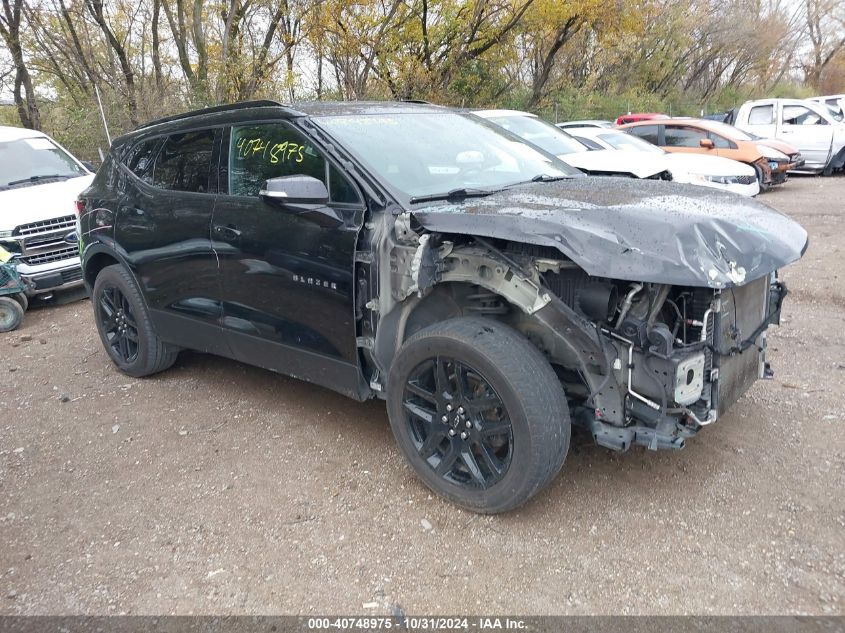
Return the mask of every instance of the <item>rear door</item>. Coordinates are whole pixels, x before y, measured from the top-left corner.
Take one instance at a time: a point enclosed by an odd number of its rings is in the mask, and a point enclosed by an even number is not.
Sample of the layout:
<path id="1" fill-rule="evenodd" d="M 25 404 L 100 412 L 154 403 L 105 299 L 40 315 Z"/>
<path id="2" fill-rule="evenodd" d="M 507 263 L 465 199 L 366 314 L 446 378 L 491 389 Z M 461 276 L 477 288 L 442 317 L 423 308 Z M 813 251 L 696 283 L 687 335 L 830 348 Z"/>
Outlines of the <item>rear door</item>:
<path id="1" fill-rule="evenodd" d="M 131 148 L 124 164 L 133 174 L 123 188 L 115 226 L 116 237 L 146 299 L 155 327 L 164 340 L 195 349 L 217 353 L 227 353 L 220 334 L 221 305 L 215 298 L 219 283 L 217 258 L 210 239 L 211 218 L 216 192 L 216 132 L 212 129 L 200 129 L 151 139 Z"/>
<path id="2" fill-rule="evenodd" d="M 819 113 L 803 105 L 795 104 L 782 106 L 780 121 L 780 131 L 779 138 L 798 148 L 804 157 L 807 166 L 819 168 L 824 167 L 829 159 L 833 136 L 833 126 Z"/>
<path id="3" fill-rule="evenodd" d="M 214 247 L 220 258 L 224 335 L 236 359 L 314 382 L 354 396 L 358 392 L 360 376 L 357 351 L 353 277 L 356 240 L 364 218 L 364 206 L 358 188 L 326 157 L 317 144 L 286 120 L 236 125 L 226 131 L 221 156 L 221 194 L 215 207 L 212 228 Z M 329 205 L 342 220 L 333 223 L 324 216 L 302 215 L 258 196 L 267 178 L 305 174 L 325 182 L 331 194 Z"/>
<path id="4" fill-rule="evenodd" d="M 684 153 L 692 153 L 710 155 L 717 155 L 715 148 L 705 148 L 700 145 L 702 140 L 708 139 L 708 135 L 707 131 L 692 126 L 679 124 L 664 125 L 664 133 L 663 148 L 669 151 Z"/>

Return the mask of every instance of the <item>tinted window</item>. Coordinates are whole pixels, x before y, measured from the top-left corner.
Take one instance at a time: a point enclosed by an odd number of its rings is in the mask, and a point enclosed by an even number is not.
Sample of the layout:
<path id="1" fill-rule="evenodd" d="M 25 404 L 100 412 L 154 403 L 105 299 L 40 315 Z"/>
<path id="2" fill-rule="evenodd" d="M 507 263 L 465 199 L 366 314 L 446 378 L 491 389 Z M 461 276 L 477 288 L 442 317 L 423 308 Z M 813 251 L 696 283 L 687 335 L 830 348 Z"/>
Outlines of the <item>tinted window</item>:
<path id="1" fill-rule="evenodd" d="M 731 141 L 717 134 L 710 132 L 709 137 L 713 142 L 715 147 L 721 149 L 730 149 L 734 147 Z"/>
<path id="2" fill-rule="evenodd" d="M 329 171 L 329 189 L 331 201 L 337 203 L 348 203 L 352 204 L 361 202 L 356 190 L 349 180 L 344 177 L 337 168 L 331 165 Z"/>
<path id="3" fill-rule="evenodd" d="M 139 178 L 145 182 L 152 183 L 152 179 L 154 163 L 157 151 L 162 139 L 154 139 L 139 143 L 131 148 L 124 158 L 124 164 Z"/>
<path id="4" fill-rule="evenodd" d="M 598 135 L 599 139 L 612 149 L 629 151 L 655 153 L 655 154 L 666 155 L 665 151 L 656 146 L 628 133 L 609 130 Z"/>
<path id="5" fill-rule="evenodd" d="M 626 131 L 653 144 L 658 145 L 658 125 L 644 125 L 642 126 L 638 126 L 626 129 Z"/>
<path id="6" fill-rule="evenodd" d="M 793 125 L 814 125 L 826 123 L 822 117 L 817 113 L 803 106 L 795 105 L 783 106 L 782 119 L 784 124 Z"/>
<path id="7" fill-rule="evenodd" d="M 276 177 L 294 175 L 308 175 L 326 183 L 326 161 L 307 140 L 304 136 L 282 123 L 271 123 L 232 128 L 229 153 L 229 191 L 231 195 L 257 196 L 265 181 Z M 343 195 L 338 188 L 337 195 Z"/>
<path id="8" fill-rule="evenodd" d="M 696 148 L 700 147 L 700 140 L 706 138 L 706 133 L 699 129 L 688 127 L 674 127 L 666 126 L 665 131 L 665 145 L 669 147 L 679 147 Z"/>
<path id="9" fill-rule="evenodd" d="M 773 105 L 756 106 L 751 108 L 749 115 L 748 123 L 751 125 L 764 125 L 773 123 L 774 119 L 773 110 Z"/>
<path id="10" fill-rule="evenodd" d="M 207 193 L 209 188 L 209 176 L 214 134 L 213 130 L 205 130 L 172 135 L 168 137 L 157 157 L 153 177 L 153 184 L 161 188 L 188 192 Z"/>

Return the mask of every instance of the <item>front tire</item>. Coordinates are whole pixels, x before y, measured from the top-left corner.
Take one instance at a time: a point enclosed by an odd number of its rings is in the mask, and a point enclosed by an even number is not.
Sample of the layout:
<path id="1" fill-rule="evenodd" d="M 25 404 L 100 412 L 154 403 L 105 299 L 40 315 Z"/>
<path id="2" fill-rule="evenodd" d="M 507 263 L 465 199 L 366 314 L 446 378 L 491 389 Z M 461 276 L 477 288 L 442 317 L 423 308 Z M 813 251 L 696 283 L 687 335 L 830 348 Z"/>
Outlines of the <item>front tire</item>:
<path id="1" fill-rule="evenodd" d="M 133 377 L 143 377 L 163 371 L 174 364 L 179 351 L 162 342 L 155 332 L 140 291 L 130 273 L 122 265 L 113 265 L 102 269 L 95 280 L 92 296 L 96 324 L 101 341 L 110 358 L 121 371 Z"/>
<path id="2" fill-rule="evenodd" d="M 545 357 L 522 334 L 498 322 L 480 318 L 456 318 L 439 323 L 422 330 L 405 342 L 395 357 L 388 380 L 387 401 L 391 427 L 402 452 L 423 482 L 432 490 L 464 508 L 481 513 L 505 512 L 526 502 L 556 475 L 565 460 L 570 440 L 570 416 L 563 388 Z"/>

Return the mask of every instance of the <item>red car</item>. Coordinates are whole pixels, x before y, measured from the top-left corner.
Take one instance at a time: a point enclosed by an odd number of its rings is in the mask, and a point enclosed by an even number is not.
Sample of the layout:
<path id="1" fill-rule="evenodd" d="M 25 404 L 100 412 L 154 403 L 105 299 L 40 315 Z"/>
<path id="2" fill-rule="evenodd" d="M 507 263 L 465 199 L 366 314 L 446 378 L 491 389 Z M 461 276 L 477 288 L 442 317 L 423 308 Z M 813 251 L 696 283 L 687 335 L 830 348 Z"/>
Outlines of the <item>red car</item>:
<path id="1" fill-rule="evenodd" d="M 659 113 L 630 113 L 619 116 L 615 122 L 616 126 L 630 123 L 647 120 L 669 118 L 667 115 Z"/>

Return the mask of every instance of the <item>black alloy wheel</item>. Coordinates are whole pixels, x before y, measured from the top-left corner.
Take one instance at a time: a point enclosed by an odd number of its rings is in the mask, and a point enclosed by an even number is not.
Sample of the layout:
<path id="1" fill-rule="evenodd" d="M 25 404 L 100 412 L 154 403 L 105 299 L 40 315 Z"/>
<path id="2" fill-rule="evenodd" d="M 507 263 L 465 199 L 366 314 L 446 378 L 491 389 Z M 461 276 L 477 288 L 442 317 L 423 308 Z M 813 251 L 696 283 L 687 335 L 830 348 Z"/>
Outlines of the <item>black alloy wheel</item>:
<path id="1" fill-rule="evenodd" d="M 410 435 L 419 455 L 439 476 L 452 483 L 472 488 L 487 489 L 502 479 L 511 464 L 513 452 L 513 429 L 504 403 L 490 384 L 478 371 L 466 364 L 446 356 L 439 356 L 425 361 L 416 367 L 406 381 L 403 401 Z"/>
<path id="2" fill-rule="evenodd" d="M 131 364 L 137 359 L 139 346 L 138 326 L 130 304 L 126 297 L 120 289 L 114 286 L 108 286 L 103 288 L 97 299 L 97 314 L 109 348 L 111 348 L 112 354 L 124 363 Z"/>
<path id="3" fill-rule="evenodd" d="M 157 335 L 140 290 L 131 273 L 120 264 L 104 267 L 97 275 L 91 295 L 97 329 L 102 343 L 110 358 L 121 371 L 131 376 L 140 377 L 155 374 L 172 366 L 178 355 L 178 348 L 164 342 Z"/>
<path id="4" fill-rule="evenodd" d="M 386 393 L 390 425 L 403 454 L 424 484 L 448 500 L 473 511 L 487 513 L 505 512 L 525 502 L 552 480 L 561 467 L 568 450 L 570 435 L 569 409 L 563 387 L 546 357 L 521 333 L 503 323 L 488 318 L 462 317 L 441 321 L 417 332 L 402 345 L 391 363 Z"/>

